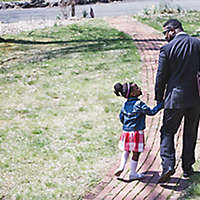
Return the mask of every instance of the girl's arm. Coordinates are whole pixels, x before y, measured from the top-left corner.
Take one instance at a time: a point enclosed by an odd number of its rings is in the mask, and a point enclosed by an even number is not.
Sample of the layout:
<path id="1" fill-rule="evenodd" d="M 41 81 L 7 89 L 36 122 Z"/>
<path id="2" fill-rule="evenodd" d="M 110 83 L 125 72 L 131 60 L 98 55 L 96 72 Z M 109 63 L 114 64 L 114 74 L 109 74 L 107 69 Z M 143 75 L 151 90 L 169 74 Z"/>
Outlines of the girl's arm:
<path id="1" fill-rule="evenodd" d="M 122 110 L 121 111 L 119 117 L 120 119 L 120 121 L 123 125 L 124 119 L 124 114 Z"/>
<path id="2" fill-rule="evenodd" d="M 140 101 L 139 105 L 137 106 L 143 114 L 149 115 L 152 116 L 156 114 L 158 112 L 164 107 L 163 103 L 160 103 L 158 104 L 152 109 L 145 104 L 144 102 Z"/>

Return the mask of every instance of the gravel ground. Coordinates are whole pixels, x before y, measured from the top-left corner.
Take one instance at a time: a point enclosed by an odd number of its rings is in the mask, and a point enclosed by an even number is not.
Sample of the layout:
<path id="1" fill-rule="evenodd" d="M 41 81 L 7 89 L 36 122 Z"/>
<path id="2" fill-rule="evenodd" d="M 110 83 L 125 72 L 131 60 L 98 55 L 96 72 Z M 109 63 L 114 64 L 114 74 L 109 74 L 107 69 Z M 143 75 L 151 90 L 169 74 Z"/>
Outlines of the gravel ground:
<path id="1" fill-rule="evenodd" d="M 26 21 L 22 21 L 15 23 L 0 23 L 0 35 L 11 34 L 15 34 L 19 33 L 23 31 L 31 31 L 37 29 L 41 29 L 47 27 L 51 27 L 55 25 L 67 25 L 80 22 L 81 21 L 87 21 L 92 19 L 82 18 L 70 18 L 72 19 L 64 20 L 65 19 L 59 20 L 38 20 Z"/>

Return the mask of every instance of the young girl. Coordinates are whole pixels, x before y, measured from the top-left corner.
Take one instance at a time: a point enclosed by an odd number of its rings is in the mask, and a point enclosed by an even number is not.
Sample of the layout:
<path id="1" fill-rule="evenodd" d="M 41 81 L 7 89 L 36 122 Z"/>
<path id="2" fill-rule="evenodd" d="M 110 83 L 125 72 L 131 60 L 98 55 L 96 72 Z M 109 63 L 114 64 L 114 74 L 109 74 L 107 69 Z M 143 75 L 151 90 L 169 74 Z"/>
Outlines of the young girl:
<path id="1" fill-rule="evenodd" d="M 144 139 L 145 119 L 145 115 L 154 115 L 163 108 L 163 104 L 159 104 L 152 109 L 150 108 L 143 102 L 138 98 L 142 93 L 141 89 L 134 83 L 126 83 L 122 85 L 121 83 L 116 83 L 114 86 L 114 93 L 118 96 L 122 96 L 127 99 L 121 110 L 119 117 L 121 122 L 123 125 L 123 132 L 120 137 L 119 147 L 123 152 L 121 158 L 121 162 L 119 168 L 113 173 L 117 176 L 120 176 L 124 169 L 130 153 L 132 150 L 132 157 L 130 165 L 131 171 L 129 176 L 129 180 L 137 180 L 142 178 L 145 176 L 142 174 L 136 173 L 136 170 L 138 163 L 140 152 L 143 152 L 144 148 Z"/>

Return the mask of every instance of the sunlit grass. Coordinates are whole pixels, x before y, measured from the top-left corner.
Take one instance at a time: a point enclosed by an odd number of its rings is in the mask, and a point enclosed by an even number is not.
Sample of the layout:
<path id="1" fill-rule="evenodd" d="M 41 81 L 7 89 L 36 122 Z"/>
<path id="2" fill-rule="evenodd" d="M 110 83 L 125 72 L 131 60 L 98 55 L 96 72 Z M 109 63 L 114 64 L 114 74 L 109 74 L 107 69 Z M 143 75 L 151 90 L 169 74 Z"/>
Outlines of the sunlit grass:
<path id="1" fill-rule="evenodd" d="M 197 162 L 195 164 L 194 168 L 196 172 L 188 181 L 189 181 L 189 185 L 190 185 L 184 192 L 179 199 L 182 200 L 195 200 L 199 199 L 200 195 L 200 172 L 197 170 L 200 169 L 200 162 L 198 159 Z"/>
<path id="2" fill-rule="evenodd" d="M 116 162 L 115 156 L 118 152 L 117 143 L 121 128 L 118 118 L 118 114 L 121 107 L 122 99 L 116 97 L 113 93 L 113 86 L 116 81 L 139 80 L 138 74 L 140 67 L 140 62 L 137 50 L 129 36 L 109 27 L 106 23 L 100 20 L 92 20 L 87 23 L 76 24 L 63 27 L 56 26 L 52 28 L 23 33 L 16 35 L 3 35 L 4 41 L 0 43 L 0 121 L 1 125 L 0 130 L 0 198 L 24 200 L 34 199 L 38 200 L 73 199 L 80 199 L 88 189 L 97 183 L 107 171 L 111 164 Z"/>
<path id="3" fill-rule="evenodd" d="M 160 13 L 158 15 L 157 11 L 155 14 L 150 12 L 151 13 L 142 14 L 137 16 L 137 19 L 146 24 L 160 31 L 162 31 L 162 27 L 165 22 L 169 19 L 175 19 L 173 18 L 180 20 L 182 24 L 185 31 L 186 32 L 191 35 L 196 37 L 200 37 L 200 12 L 198 11 L 187 11 L 189 12 L 171 13 L 172 14 Z"/>

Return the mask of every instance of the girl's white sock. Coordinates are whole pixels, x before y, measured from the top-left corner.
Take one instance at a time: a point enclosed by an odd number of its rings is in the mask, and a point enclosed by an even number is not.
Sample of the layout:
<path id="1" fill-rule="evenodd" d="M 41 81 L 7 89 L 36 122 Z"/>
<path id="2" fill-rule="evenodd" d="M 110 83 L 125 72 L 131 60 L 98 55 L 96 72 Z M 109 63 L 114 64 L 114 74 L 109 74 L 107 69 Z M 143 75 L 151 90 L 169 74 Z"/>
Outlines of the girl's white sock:
<path id="1" fill-rule="evenodd" d="M 121 160 L 119 169 L 123 170 L 124 169 L 129 156 L 129 152 L 127 151 L 123 151 L 122 155 L 121 156 Z"/>
<path id="2" fill-rule="evenodd" d="M 130 164 L 131 171 L 130 175 L 134 176 L 135 174 L 136 176 L 136 168 L 137 170 L 138 161 L 135 161 L 131 159 Z"/>

